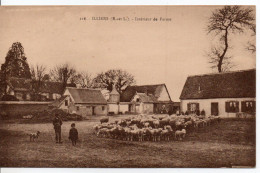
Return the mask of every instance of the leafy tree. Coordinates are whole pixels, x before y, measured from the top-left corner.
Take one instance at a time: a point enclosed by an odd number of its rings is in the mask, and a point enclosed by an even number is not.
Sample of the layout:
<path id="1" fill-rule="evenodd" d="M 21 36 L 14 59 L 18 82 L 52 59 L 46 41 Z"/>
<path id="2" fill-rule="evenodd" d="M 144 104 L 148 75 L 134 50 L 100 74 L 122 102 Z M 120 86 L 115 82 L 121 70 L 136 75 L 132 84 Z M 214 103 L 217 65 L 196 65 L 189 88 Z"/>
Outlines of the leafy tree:
<path id="1" fill-rule="evenodd" d="M 27 64 L 27 59 L 24 52 L 24 49 L 21 43 L 20 42 L 16 42 L 14 43 L 13 43 L 7 54 L 5 58 L 5 64 L 4 62 L 1 66 L 0 77 L 0 85 L 1 89 L 0 91 L 1 93 L 5 93 L 6 92 L 7 82 L 11 77 L 23 78 L 30 79 L 31 77 L 30 69 L 28 63 Z"/>
<path id="2" fill-rule="evenodd" d="M 30 69 L 28 63 L 27 64 L 27 59 L 24 52 L 24 49 L 21 43 L 20 42 L 17 42 L 13 43 L 11 48 L 9 50 L 5 59 L 5 63 L 1 65 L 1 72 L 5 74 L 5 76 L 10 77 L 14 77 L 30 79 L 31 77 Z"/>
<path id="3" fill-rule="evenodd" d="M 69 81 L 76 75 L 76 71 L 75 68 L 70 65 L 71 64 L 66 63 L 64 64 L 58 65 L 53 68 L 50 72 L 50 74 L 53 80 L 59 82 L 61 82 L 63 84 L 63 88 L 65 89 Z"/>
<path id="4" fill-rule="evenodd" d="M 112 91 L 113 87 L 114 83 L 116 88 L 119 92 L 120 93 L 122 93 L 122 90 L 126 88 L 127 86 L 135 83 L 134 76 L 126 71 L 118 69 L 114 69 L 110 70 L 107 70 L 109 71 L 99 73 L 94 79 L 94 86 L 97 87 L 104 87 L 110 91 Z"/>
<path id="5" fill-rule="evenodd" d="M 214 32 L 218 37 L 219 35 L 219 45 L 213 48 L 212 49 L 210 54 L 209 52 L 210 58 L 210 63 L 213 64 L 212 68 L 217 68 L 220 73 L 224 70 L 222 66 L 223 66 L 224 63 L 226 69 L 230 68 L 231 63 L 230 62 L 230 56 L 227 56 L 227 52 L 230 48 L 229 43 L 229 37 L 231 33 L 243 33 L 247 27 L 250 28 L 254 25 L 255 18 L 254 17 L 253 10 L 250 8 L 243 8 L 240 6 L 225 6 L 224 8 L 218 9 L 214 11 L 209 19 L 208 28 L 207 26 L 208 33 Z"/>

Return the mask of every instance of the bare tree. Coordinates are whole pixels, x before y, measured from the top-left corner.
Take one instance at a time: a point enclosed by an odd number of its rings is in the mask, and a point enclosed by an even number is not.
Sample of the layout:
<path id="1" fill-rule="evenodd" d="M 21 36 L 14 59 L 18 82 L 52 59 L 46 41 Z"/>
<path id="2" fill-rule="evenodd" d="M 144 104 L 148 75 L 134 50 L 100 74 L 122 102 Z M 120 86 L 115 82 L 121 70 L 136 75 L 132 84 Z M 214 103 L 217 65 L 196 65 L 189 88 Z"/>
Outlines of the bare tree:
<path id="1" fill-rule="evenodd" d="M 119 92 L 120 93 L 122 93 L 122 90 L 126 88 L 127 86 L 135 83 L 134 76 L 131 74 L 123 70 L 118 69 L 114 69 L 112 70 L 107 70 L 109 71 L 99 73 L 94 79 L 94 86 L 97 87 L 104 87 L 110 91 L 112 91 L 113 87 L 114 83 L 116 88 Z"/>
<path id="2" fill-rule="evenodd" d="M 221 55 L 221 50 L 222 50 L 221 48 L 214 47 L 210 49 L 212 50 L 207 54 L 207 57 L 209 57 L 209 63 L 211 64 L 211 68 L 214 69 L 218 68 L 219 58 Z M 231 61 L 232 57 L 230 56 L 225 56 L 223 59 L 221 69 L 222 72 L 228 71 L 236 65 Z"/>
<path id="3" fill-rule="evenodd" d="M 74 84 L 79 84 L 81 88 L 91 88 L 93 85 L 93 79 L 91 74 L 85 71 L 81 71 L 83 72 L 80 72 L 73 77 L 72 76 L 71 82 L 76 83 Z"/>
<path id="4" fill-rule="evenodd" d="M 58 65 L 54 67 L 54 68 L 50 70 L 50 74 L 51 76 L 54 81 L 61 82 L 63 84 L 63 88 L 65 89 L 68 83 L 68 81 L 69 81 L 76 75 L 76 71 L 75 68 L 70 65 L 71 64 L 66 63 L 64 64 Z"/>
<path id="5" fill-rule="evenodd" d="M 254 41 L 249 41 L 247 45 L 246 49 L 252 52 L 253 53 L 257 52 L 256 51 L 256 46 L 255 42 L 256 42 L 255 38 L 256 34 L 256 25 L 254 25 L 250 28 L 253 33 L 251 36 L 254 38 Z"/>
<path id="6" fill-rule="evenodd" d="M 243 33 L 246 27 L 252 27 L 255 20 L 253 12 L 253 10 L 249 8 L 243 8 L 240 6 L 225 6 L 224 8 L 218 9 L 212 13 L 211 17 L 209 18 L 208 29 L 207 27 L 208 33 L 214 32 L 218 37 L 219 35 L 219 42 L 220 46 L 218 48 L 214 48 L 212 49 L 210 54 L 215 56 L 210 56 L 211 61 L 209 62 L 213 64 L 212 68 L 217 68 L 219 72 L 223 72 L 223 67 L 222 67 L 224 62 L 229 62 L 225 64 L 227 65 L 230 64 L 229 57 L 227 56 L 226 55 L 229 48 L 230 48 L 229 43 L 229 35 L 232 33 Z M 225 67 L 228 68 L 230 67 Z"/>
<path id="7" fill-rule="evenodd" d="M 46 72 L 46 67 L 42 65 L 37 64 L 35 67 L 31 65 L 30 69 L 31 71 L 32 84 L 32 88 L 34 93 L 39 94 L 40 89 L 42 86 L 42 85 L 46 78 L 44 77 L 47 75 Z"/>

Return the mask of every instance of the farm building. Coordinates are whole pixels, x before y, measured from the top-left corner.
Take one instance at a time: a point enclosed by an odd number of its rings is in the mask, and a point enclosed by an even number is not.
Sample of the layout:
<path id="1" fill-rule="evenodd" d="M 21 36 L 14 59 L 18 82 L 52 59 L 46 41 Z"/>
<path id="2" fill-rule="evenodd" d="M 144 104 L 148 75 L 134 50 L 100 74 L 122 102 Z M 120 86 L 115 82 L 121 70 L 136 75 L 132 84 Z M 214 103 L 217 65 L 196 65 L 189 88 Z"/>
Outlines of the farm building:
<path id="1" fill-rule="evenodd" d="M 33 92 L 33 83 L 31 79 L 17 78 L 12 77 L 12 78 L 9 79 L 7 83 L 6 93 L 14 96 L 19 100 L 28 101 L 35 100 Z M 44 82 L 39 89 L 39 93 L 41 97 L 42 98 L 37 98 L 40 100 L 55 100 L 61 97 L 62 91 L 63 93 L 63 88 L 62 83 L 57 82 L 53 82 L 47 81 L 48 82 Z"/>
<path id="2" fill-rule="evenodd" d="M 84 117 L 90 115 L 107 115 L 107 102 L 103 96 L 100 90 L 94 89 L 68 88 L 70 87 L 66 88 L 62 97 L 58 100 L 53 102 L 50 106 L 56 107 L 70 113 L 75 113 L 83 116 Z"/>
<path id="3" fill-rule="evenodd" d="M 120 95 L 118 91 L 116 89 L 114 85 L 113 88 L 111 92 L 109 93 L 108 102 L 108 113 L 111 114 L 117 114 L 121 113 L 123 114 L 127 112 L 128 112 L 129 103 L 127 102 L 120 102 Z"/>
<path id="4" fill-rule="evenodd" d="M 188 77 L 185 84 L 180 97 L 181 103 L 181 111 L 186 112 L 195 112 L 198 110 L 204 110 L 207 115 L 217 115 L 225 117 L 235 117 L 237 112 L 244 112 L 253 113 L 255 112 L 256 98 L 256 72 L 255 68 L 250 70 L 239 71 L 231 72 L 226 72 L 214 74 L 197 75 Z"/>
<path id="5" fill-rule="evenodd" d="M 110 94 L 110 96 L 108 102 L 108 112 L 112 112 L 116 114 L 119 113 L 123 113 L 127 112 L 132 113 L 167 113 L 173 109 L 173 103 L 169 94 L 167 88 L 165 84 L 160 84 L 156 85 L 129 86 L 121 93 L 121 97 L 114 87 Z"/>

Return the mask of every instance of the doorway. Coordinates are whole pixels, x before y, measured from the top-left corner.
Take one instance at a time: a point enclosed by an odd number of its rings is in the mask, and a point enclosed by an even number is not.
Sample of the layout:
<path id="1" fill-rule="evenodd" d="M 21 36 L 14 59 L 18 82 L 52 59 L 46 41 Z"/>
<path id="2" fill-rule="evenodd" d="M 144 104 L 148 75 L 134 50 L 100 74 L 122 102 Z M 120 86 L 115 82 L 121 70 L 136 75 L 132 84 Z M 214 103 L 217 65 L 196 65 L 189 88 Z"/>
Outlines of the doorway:
<path id="1" fill-rule="evenodd" d="M 96 115 L 95 112 L 95 107 L 93 105 L 92 110 L 92 115 Z"/>
<path id="2" fill-rule="evenodd" d="M 211 115 L 213 115 L 218 116 L 219 114 L 218 102 L 214 102 L 212 103 L 211 104 Z"/>

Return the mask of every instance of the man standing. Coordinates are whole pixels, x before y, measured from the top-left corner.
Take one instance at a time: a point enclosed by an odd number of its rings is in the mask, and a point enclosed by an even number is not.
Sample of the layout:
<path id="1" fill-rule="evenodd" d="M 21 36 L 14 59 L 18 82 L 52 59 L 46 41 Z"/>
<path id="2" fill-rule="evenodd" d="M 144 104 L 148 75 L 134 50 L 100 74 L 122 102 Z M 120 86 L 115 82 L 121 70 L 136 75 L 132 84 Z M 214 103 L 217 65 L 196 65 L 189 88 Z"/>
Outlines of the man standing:
<path id="1" fill-rule="evenodd" d="M 53 123 L 55 131 L 55 135 L 56 143 L 62 143 L 61 138 L 61 129 L 62 121 L 58 114 L 55 114 L 55 119 L 54 117 Z"/>

